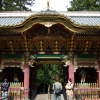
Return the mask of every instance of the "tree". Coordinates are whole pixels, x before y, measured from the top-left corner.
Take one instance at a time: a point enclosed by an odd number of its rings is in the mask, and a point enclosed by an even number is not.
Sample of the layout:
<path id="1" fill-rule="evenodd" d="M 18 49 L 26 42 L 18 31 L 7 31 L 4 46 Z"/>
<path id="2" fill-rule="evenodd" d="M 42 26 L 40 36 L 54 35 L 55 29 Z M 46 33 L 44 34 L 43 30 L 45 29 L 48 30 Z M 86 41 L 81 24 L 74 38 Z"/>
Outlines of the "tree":
<path id="1" fill-rule="evenodd" d="M 67 11 L 100 11 L 100 1 L 98 0 L 74 0 L 69 3 L 71 3 L 71 7 L 67 9 L 69 10 Z"/>
<path id="2" fill-rule="evenodd" d="M 50 86 L 52 86 L 53 82 L 54 84 L 55 78 L 56 77 L 60 77 L 60 81 L 63 82 L 63 76 L 61 68 L 61 65 L 53 64 L 42 64 L 44 65 L 40 65 L 39 69 L 37 71 L 37 86 L 39 86 L 41 82 L 42 83 L 47 83 L 45 82 L 49 83 Z"/>
<path id="3" fill-rule="evenodd" d="M 25 6 L 27 5 L 33 5 L 33 3 L 34 5 L 33 0 L 0 0 L 0 11 L 29 11 L 30 9 Z"/>

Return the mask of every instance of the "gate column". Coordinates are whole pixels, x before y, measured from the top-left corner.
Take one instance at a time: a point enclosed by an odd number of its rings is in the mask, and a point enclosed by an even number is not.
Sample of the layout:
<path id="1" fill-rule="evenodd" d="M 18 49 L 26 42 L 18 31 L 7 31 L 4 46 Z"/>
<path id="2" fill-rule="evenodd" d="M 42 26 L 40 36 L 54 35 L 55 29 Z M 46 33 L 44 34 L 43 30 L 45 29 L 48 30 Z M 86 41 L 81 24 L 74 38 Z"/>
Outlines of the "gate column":
<path id="1" fill-rule="evenodd" d="M 100 61 L 98 61 L 98 85 L 100 88 Z"/>
<path id="2" fill-rule="evenodd" d="M 29 77 L 30 73 L 30 66 L 29 68 L 28 64 L 25 64 L 24 77 L 24 90 L 25 88 L 24 93 L 25 98 L 28 98 L 29 96 L 29 79 L 30 75 Z"/>
<path id="3" fill-rule="evenodd" d="M 69 67 L 69 78 L 73 79 L 72 80 L 72 83 L 74 83 L 74 65 L 72 63 Z"/>
<path id="4" fill-rule="evenodd" d="M 29 56 L 30 55 L 26 54 L 26 61 L 24 71 L 24 95 L 25 99 L 28 99 L 29 97 L 29 87 L 30 75 L 30 66 L 28 64 L 28 60 Z"/>
<path id="5" fill-rule="evenodd" d="M 73 58 L 73 54 L 69 54 L 71 62 L 71 63 L 68 69 L 69 77 L 70 78 L 72 79 L 72 83 L 74 83 L 74 71 Z"/>

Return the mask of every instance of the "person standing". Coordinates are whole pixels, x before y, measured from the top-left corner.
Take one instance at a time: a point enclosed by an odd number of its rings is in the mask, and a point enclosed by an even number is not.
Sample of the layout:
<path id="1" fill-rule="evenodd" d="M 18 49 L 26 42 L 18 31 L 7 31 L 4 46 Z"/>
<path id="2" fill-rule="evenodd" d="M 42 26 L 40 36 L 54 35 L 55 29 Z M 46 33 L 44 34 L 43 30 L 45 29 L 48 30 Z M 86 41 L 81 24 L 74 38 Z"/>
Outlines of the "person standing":
<path id="1" fill-rule="evenodd" d="M 54 100 L 61 100 L 61 95 L 62 85 L 59 81 L 59 77 L 56 77 L 55 82 L 53 85 L 54 95 Z"/>
<path id="2" fill-rule="evenodd" d="M 7 81 L 7 79 L 4 79 L 4 81 L 1 86 L 2 96 L 2 100 L 7 100 L 8 96 L 8 90 L 10 85 Z"/>
<path id="3" fill-rule="evenodd" d="M 19 82 L 19 80 L 17 76 L 17 74 L 15 74 L 14 77 L 14 82 L 17 83 Z"/>
<path id="4" fill-rule="evenodd" d="M 74 86 L 71 79 L 69 77 L 68 82 L 65 87 L 66 89 L 67 100 L 73 100 L 73 90 Z"/>

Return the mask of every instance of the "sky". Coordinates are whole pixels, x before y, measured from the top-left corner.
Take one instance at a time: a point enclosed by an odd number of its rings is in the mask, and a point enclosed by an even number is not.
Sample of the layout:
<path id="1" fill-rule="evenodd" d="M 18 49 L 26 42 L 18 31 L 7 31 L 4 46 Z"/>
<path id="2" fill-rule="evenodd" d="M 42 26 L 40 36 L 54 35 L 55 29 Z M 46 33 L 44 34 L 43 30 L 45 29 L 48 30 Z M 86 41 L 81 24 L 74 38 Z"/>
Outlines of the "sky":
<path id="1" fill-rule="evenodd" d="M 60 11 L 66 11 L 68 6 L 69 8 L 70 6 L 70 1 L 72 0 L 49 0 L 51 9 L 53 10 Z M 33 11 L 38 11 L 45 10 L 47 6 L 47 0 L 35 0 L 35 5 L 33 6 L 28 7 Z"/>

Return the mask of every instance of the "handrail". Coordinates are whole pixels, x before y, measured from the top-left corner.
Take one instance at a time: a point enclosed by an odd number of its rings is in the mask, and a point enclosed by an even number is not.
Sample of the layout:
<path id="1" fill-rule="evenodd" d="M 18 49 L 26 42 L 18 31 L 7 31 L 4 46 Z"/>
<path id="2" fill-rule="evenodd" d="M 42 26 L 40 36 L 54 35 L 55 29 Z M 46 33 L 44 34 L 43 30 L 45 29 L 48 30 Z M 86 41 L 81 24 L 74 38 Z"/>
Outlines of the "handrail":
<path id="1" fill-rule="evenodd" d="M 48 87 L 48 100 L 50 100 L 50 84 Z"/>

